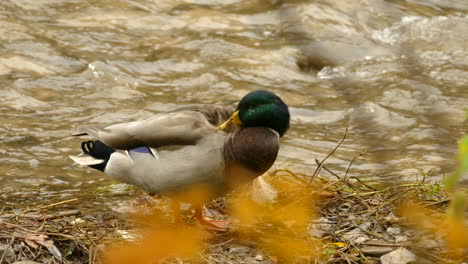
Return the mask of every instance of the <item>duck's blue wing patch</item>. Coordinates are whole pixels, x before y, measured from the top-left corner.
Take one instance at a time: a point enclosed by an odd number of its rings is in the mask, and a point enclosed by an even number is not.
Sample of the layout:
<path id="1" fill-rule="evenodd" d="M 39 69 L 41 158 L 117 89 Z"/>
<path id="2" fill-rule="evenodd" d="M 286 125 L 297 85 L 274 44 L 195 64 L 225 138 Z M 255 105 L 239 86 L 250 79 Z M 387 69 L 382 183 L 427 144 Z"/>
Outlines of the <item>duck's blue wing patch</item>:
<path id="1" fill-rule="evenodd" d="M 134 153 L 144 153 L 149 154 L 154 157 L 155 156 L 153 152 L 149 147 L 145 146 L 140 146 L 142 147 L 139 147 L 128 150 L 129 154 Z"/>

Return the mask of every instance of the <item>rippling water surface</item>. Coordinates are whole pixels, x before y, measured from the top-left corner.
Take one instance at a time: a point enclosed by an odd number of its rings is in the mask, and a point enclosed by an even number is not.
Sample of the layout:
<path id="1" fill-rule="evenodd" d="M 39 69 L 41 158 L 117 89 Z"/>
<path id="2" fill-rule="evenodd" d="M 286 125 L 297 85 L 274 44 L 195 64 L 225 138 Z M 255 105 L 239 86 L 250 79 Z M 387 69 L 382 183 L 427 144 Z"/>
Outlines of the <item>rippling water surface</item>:
<path id="1" fill-rule="evenodd" d="M 1 0 L 0 5 L 0 198 L 8 203 L 23 201 L 27 203 L 74 196 L 93 197 L 95 188 L 109 184 L 110 180 L 99 172 L 74 165 L 67 157 L 78 153 L 80 139 L 68 136 L 80 126 L 99 126 L 140 118 L 177 107 L 200 103 L 232 105 L 246 92 L 256 89 L 267 89 L 279 94 L 291 107 L 292 117 L 291 129 L 284 138 L 276 168 L 288 167 L 297 172 L 313 173 L 316 159 L 322 159 L 334 148 L 348 126 L 348 135 L 342 146 L 328 161 L 329 166 L 342 175 L 353 158 L 361 154 L 349 171 L 350 175 L 388 181 L 397 179 L 414 180 L 424 171 L 437 180 L 455 165 L 456 142 L 468 128 L 464 120 L 464 112 L 468 104 L 468 2 L 464 0 L 335 0 L 331 1 L 231 0 L 108 0 L 92 1 L 70 0 Z"/>

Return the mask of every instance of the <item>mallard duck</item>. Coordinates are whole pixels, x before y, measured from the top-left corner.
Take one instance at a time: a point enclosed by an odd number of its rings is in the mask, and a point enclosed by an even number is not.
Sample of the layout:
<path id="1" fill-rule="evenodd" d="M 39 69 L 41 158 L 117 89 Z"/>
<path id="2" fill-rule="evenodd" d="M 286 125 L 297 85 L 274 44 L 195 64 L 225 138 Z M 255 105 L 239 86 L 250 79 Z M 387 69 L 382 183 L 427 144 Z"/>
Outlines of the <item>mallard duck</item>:
<path id="1" fill-rule="evenodd" d="M 222 195 L 236 186 L 250 181 L 266 172 L 272 165 L 276 159 L 279 148 L 279 138 L 283 136 L 288 129 L 290 116 L 288 107 L 276 94 L 262 90 L 258 90 L 249 93 L 242 98 L 235 109 L 211 106 L 199 106 L 185 107 L 159 114 L 137 121 L 112 125 L 101 129 L 87 128 L 80 135 L 90 135 L 94 140 L 82 142 L 81 147 L 83 153 L 77 156 L 70 156 L 75 162 L 98 170 L 119 181 L 136 186 L 152 194 L 156 194 L 172 196 L 195 185 L 208 186 L 216 197 Z M 201 205 L 197 205 L 196 216 L 201 223 L 218 230 L 225 230 L 227 224 L 203 217 Z"/>

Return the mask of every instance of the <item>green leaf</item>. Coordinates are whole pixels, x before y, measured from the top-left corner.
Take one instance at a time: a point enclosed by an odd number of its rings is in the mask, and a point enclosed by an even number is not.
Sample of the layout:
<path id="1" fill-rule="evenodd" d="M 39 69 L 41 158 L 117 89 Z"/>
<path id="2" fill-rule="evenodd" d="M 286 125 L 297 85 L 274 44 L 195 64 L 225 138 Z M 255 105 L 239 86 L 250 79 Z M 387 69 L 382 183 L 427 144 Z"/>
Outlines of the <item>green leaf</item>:
<path id="1" fill-rule="evenodd" d="M 463 191 L 459 191 L 454 194 L 453 198 L 450 202 L 448 209 L 448 214 L 449 220 L 455 222 L 460 222 L 461 220 L 462 224 L 464 220 L 465 204 L 465 194 Z"/>
<path id="2" fill-rule="evenodd" d="M 459 167 L 455 170 L 456 171 L 447 177 L 446 177 L 444 182 L 447 190 L 453 190 L 456 184 L 462 176 L 464 173 L 468 171 L 468 135 L 466 135 L 459 141 L 458 150 L 458 155 Z"/>

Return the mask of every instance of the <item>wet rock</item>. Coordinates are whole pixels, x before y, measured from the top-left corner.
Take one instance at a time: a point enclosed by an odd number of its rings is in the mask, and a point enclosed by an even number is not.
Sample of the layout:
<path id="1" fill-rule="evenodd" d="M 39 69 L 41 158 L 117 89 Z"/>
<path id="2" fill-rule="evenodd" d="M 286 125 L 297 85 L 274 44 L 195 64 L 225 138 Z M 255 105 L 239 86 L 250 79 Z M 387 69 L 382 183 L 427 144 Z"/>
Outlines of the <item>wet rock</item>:
<path id="1" fill-rule="evenodd" d="M 252 264 L 272 264 L 272 262 L 270 260 L 266 259 L 261 255 L 260 256 L 259 254 L 254 257 L 249 257 L 245 258 L 242 262 L 239 263 Z M 261 261 L 260 259 L 261 257 Z"/>
<path id="2" fill-rule="evenodd" d="M 412 237 L 416 236 L 416 231 L 412 230 L 406 230 L 404 233 L 404 235 L 408 237 Z"/>
<path id="3" fill-rule="evenodd" d="M 8 262 L 12 262 L 16 258 L 13 249 L 9 246 L 11 245 L 5 244 L 0 244 L 0 257 L 3 256 L 4 261 Z"/>
<path id="4" fill-rule="evenodd" d="M 370 222 L 367 222 L 363 223 L 358 226 L 360 228 L 358 229 L 365 230 L 369 230 L 372 225 L 372 223 Z"/>
<path id="5" fill-rule="evenodd" d="M 230 254 L 247 254 L 251 249 L 247 247 L 239 246 L 234 246 L 230 248 L 229 251 Z"/>
<path id="6" fill-rule="evenodd" d="M 423 248 L 427 249 L 431 249 L 438 248 L 439 247 L 439 243 L 435 240 L 431 239 L 426 239 L 428 240 L 421 241 L 420 247 L 421 246 Z"/>
<path id="7" fill-rule="evenodd" d="M 415 261 L 417 256 L 410 251 L 404 248 L 400 248 L 398 249 L 393 251 L 380 257 L 382 264 L 404 264 Z"/>
<path id="8" fill-rule="evenodd" d="M 358 227 L 348 232 L 343 234 L 343 237 L 348 240 L 356 244 L 364 243 L 370 239 L 368 235 L 365 234 L 363 230 L 369 230 L 370 226 L 371 228 L 372 223 L 368 222 L 367 222 L 360 224 Z"/>
<path id="9" fill-rule="evenodd" d="M 386 232 L 390 235 L 394 236 L 399 235 L 401 234 L 401 230 L 400 227 L 390 227 L 388 228 L 387 228 Z"/>
<path id="10" fill-rule="evenodd" d="M 353 221 L 357 219 L 357 216 L 353 215 L 349 215 L 347 218 L 348 221 Z"/>
<path id="11" fill-rule="evenodd" d="M 358 228 L 351 230 L 351 231 L 344 234 L 343 233 L 343 238 L 350 241 L 355 244 L 360 244 L 365 242 L 369 240 L 369 239 L 370 238 L 359 229 Z"/>
<path id="12" fill-rule="evenodd" d="M 406 242 L 408 241 L 408 237 L 404 235 L 399 235 L 395 236 L 395 242 L 398 243 Z"/>
<path id="13" fill-rule="evenodd" d="M 311 227 L 309 231 L 309 234 L 314 237 L 318 238 L 322 238 L 323 236 L 326 232 L 323 230 L 319 228 Z"/>
<path id="14" fill-rule="evenodd" d="M 259 264 L 259 260 L 258 262 L 254 257 L 249 257 L 245 259 L 244 262 L 244 263 L 249 264 Z"/>
<path id="15" fill-rule="evenodd" d="M 310 226 L 309 233 L 311 235 L 318 238 L 322 238 L 325 234 L 330 232 L 333 227 L 332 221 L 327 218 L 323 217 L 322 217 L 317 220 L 318 224 L 313 224 Z"/>
<path id="16" fill-rule="evenodd" d="M 362 253 L 367 256 L 370 256 L 379 257 L 392 251 L 393 249 L 392 247 L 378 246 L 365 246 L 361 248 Z"/>

